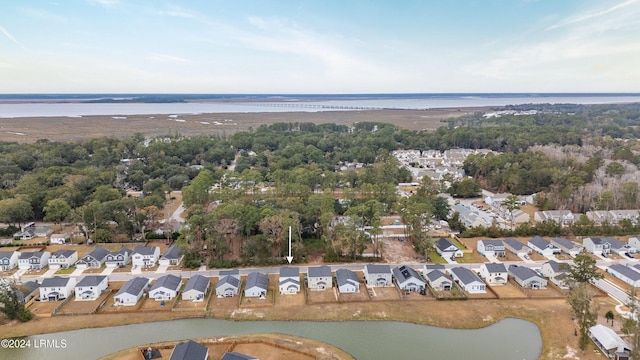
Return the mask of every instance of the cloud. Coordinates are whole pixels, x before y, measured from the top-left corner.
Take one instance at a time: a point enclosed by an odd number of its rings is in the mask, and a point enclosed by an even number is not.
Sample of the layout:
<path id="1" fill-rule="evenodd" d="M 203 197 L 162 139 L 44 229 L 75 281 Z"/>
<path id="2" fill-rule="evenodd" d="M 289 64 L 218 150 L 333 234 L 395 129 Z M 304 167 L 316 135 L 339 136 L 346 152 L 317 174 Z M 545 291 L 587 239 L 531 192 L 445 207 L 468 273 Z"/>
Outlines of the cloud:
<path id="1" fill-rule="evenodd" d="M 160 62 L 169 63 L 189 63 L 192 61 L 191 60 L 181 57 L 172 55 L 164 54 L 152 54 L 148 57 L 152 60 Z"/>
<path id="2" fill-rule="evenodd" d="M 163 16 L 177 17 L 181 18 L 192 19 L 198 19 L 202 17 L 199 14 L 188 9 L 173 5 L 169 5 L 165 10 L 156 11 L 157 14 Z"/>
<path id="3" fill-rule="evenodd" d="M 22 49 L 27 50 L 25 46 L 21 43 L 6 29 L 2 26 L 0 24 L 0 33 L 4 34 L 8 39 L 22 48 Z"/>
<path id="4" fill-rule="evenodd" d="M 594 19 L 603 16 L 634 4 L 640 0 L 628 0 L 626 1 L 615 5 L 606 9 L 593 10 L 564 20 L 557 24 L 550 26 L 545 30 L 551 30 L 586 21 Z"/>

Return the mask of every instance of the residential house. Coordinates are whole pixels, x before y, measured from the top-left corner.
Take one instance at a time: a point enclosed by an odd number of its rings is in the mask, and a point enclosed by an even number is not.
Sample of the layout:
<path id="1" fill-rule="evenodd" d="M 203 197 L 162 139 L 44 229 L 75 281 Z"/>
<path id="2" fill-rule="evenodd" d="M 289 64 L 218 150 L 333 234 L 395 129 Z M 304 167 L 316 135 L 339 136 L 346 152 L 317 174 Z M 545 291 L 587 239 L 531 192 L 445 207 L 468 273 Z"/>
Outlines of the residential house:
<path id="1" fill-rule="evenodd" d="M 204 301 L 205 297 L 210 285 L 210 278 L 197 274 L 190 277 L 182 293 L 182 300 L 186 300 L 196 302 L 200 302 Z"/>
<path id="2" fill-rule="evenodd" d="M 166 266 L 177 266 L 180 262 L 182 258 L 181 254 L 182 248 L 174 244 L 167 248 L 165 252 L 160 256 L 158 261 L 159 265 Z"/>
<path id="3" fill-rule="evenodd" d="M 192 340 L 187 341 L 178 343 L 174 348 L 170 356 L 170 360 L 207 360 L 209 355 L 209 349 L 205 346 L 198 343 Z"/>
<path id="4" fill-rule="evenodd" d="M 481 255 L 486 256 L 498 257 L 502 257 L 506 256 L 506 251 L 504 243 L 502 240 L 481 240 L 477 242 L 477 250 Z"/>
<path id="5" fill-rule="evenodd" d="M 108 286 L 108 277 L 101 275 L 88 275 L 81 279 L 75 286 L 75 300 L 95 300 L 99 298 L 103 292 L 105 292 Z"/>
<path id="6" fill-rule="evenodd" d="M 40 284 L 35 281 L 28 281 L 19 285 L 15 288 L 17 297 L 18 295 L 18 300 L 24 303 L 28 302 L 32 299 L 39 295 L 39 288 Z"/>
<path id="7" fill-rule="evenodd" d="M 108 268 L 124 267 L 128 265 L 130 258 L 131 251 L 123 246 L 122 248 L 117 251 L 111 252 L 108 253 L 105 259 L 105 263 Z"/>
<path id="8" fill-rule="evenodd" d="M 459 248 L 452 242 L 448 239 L 444 238 L 439 238 L 435 243 L 435 247 L 438 254 L 444 258 L 452 259 L 455 257 L 463 257 L 463 251 Z"/>
<path id="9" fill-rule="evenodd" d="M 634 254 L 636 251 L 635 247 L 633 247 L 618 240 L 613 238 L 606 238 L 610 245 L 610 252 L 615 254 L 622 255 L 620 256 L 627 254 Z"/>
<path id="10" fill-rule="evenodd" d="M 585 214 L 590 221 L 595 225 L 599 226 L 605 223 L 614 224 L 616 223 L 613 214 L 606 210 L 595 210 L 593 211 L 587 211 Z"/>
<path id="11" fill-rule="evenodd" d="M 393 268 L 392 272 L 396 281 L 397 286 L 402 290 L 410 292 L 421 291 L 425 289 L 426 283 L 417 271 L 410 267 L 405 265 Z"/>
<path id="12" fill-rule="evenodd" d="M 239 291 L 240 279 L 239 270 L 234 269 L 232 270 L 223 270 L 219 272 L 219 278 L 218 282 L 216 286 L 216 295 L 219 297 L 231 297 L 237 295 Z"/>
<path id="13" fill-rule="evenodd" d="M 630 237 L 628 243 L 631 246 L 636 249 L 636 252 L 640 250 L 640 238 L 638 237 Z"/>
<path id="14" fill-rule="evenodd" d="M 309 267 L 308 270 L 307 285 L 309 289 L 314 290 L 321 290 L 330 289 L 333 287 L 331 267 L 324 265 L 321 266 L 313 267 Z"/>
<path id="15" fill-rule="evenodd" d="M 73 293 L 76 282 L 75 278 L 69 277 L 60 277 L 56 276 L 51 278 L 45 278 L 42 282 L 39 288 L 40 292 L 40 301 L 56 301 L 66 299 L 70 297 Z"/>
<path id="16" fill-rule="evenodd" d="M 534 220 L 537 222 L 553 221 L 561 226 L 567 226 L 572 224 L 580 218 L 580 214 L 575 214 L 568 210 L 549 210 L 547 211 L 539 211 L 534 213 Z"/>
<path id="17" fill-rule="evenodd" d="M 586 251 L 592 254 L 607 254 L 611 252 L 611 244 L 609 238 L 590 237 L 583 239 L 583 245 Z"/>
<path id="18" fill-rule="evenodd" d="M 563 252 L 575 257 L 577 255 L 585 248 L 581 245 L 563 238 L 553 237 L 550 242 L 557 247 Z"/>
<path id="19" fill-rule="evenodd" d="M 279 288 L 280 294 L 297 294 L 300 290 L 300 273 L 298 267 L 289 267 L 285 266 L 280 268 L 279 277 Z"/>
<path id="20" fill-rule="evenodd" d="M 18 261 L 18 268 L 22 270 L 40 270 L 48 266 L 48 260 L 52 254 L 47 251 L 41 251 L 37 252 L 21 252 Z"/>
<path id="21" fill-rule="evenodd" d="M 442 270 L 435 269 L 428 272 L 426 276 L 428 284 L 432 288 L 436 290 L 445 291 L 450 291 L 452 287 L 452 281 Z"/>
<path id="22" fill-rule="evenodd" d="M 121 289 L 117 293 L 114 297 L 114 306 L 135 306 L 144 294 L 145 290 L 147 290 L 150 284 L 150 280 L 144 277 L 134 277 L 125 283 Z"/>
<path id="23" fill-rule="evenodd" d="M 539 236 L 535 236 L 535 237 L 529 240 L 528 243 L 529 248 L 541 255 L 546 256 L 551 256 L 555 254 L 559 254 L 561 251 L 560 249 L 546 240 Z"/>
<path id="24" fill-rule="evenodd" d="M 389 265 L 375 264 L 367 264 L 364 268 L 364 275 L 365 281 L 368 286 L 377 287 L 393 286 L 391 267 Z"/>
<path id="25" fill-rule="evenodd" d="M 504 264 L 500 263 L 485 263 L 480 266 L 480 277 L 484 279 L 487 284 L 494 286 L 505 285 L 508 281 L 508 272 Z"/>
<path id="26" fill-rule="evenodd" d="M 132 263 L 133 267 L 151 267 L 155 266 L 159 258 L 160 254 L 160 248 L 156 246 L 139 246 L 134 249 L 131 255 Z"/>
<path id="27" fill-rule="evenodd" d="M 634 287 L 640 287 L 640 271 L 635 268 L 627 266 L 620 264 L 613 264 L 608 267 L 607 271 L 613 276 L 620 279 L 630 285 Z"/>
<path id="28" fill-rule="evenodd" d="M 18 262 L 20 255 L 20 253 L 16 251 L 2 251 L 0 254 L 0 271 L 7 271 L 11 270 L 17 266 L 18 266 Z"/>
<path id="29" fill-rule="evenodd" d="M 549 278 L 550 281 L 559 287 L 563 289 L 568 289 L 568 284 L 566 282 L 567 274 L 569 270 L 569 266 L 566 264 L 559 263 L 553 260 L 550 260 L 542 265 L 541 272 L 543 276 Z"/>
<path id="30" fill-rule="evenodd" d="M 15 240 L 29 240 L 34 238 L 35 237 L 35 233 L 33 228 L 27 228 L 22 231 L 14 233 L 13 237 L 14 239 Z"/>
<path id="31" fill-rule="evenodd" d="M 514 254 L 518 256 L 522 256 L 527 255 L 531 253 L 531 249 L 518 240 L 508 238 L 503 241 L 505 245 L 506 250 L 507 250 Z"/>
<path id="32" fill-rule="evenodd" d="M 171 274 L 167 274 L 158 278 L 153 285 L 149 291 L 148 296 L 158 301 L 170 300 L 176 297 L 179 290 L 182 284 L 182 279 L 179 277 Z"/>
<path id="33" fill-rule="evenodd" d="M 360 284 L 356 273 L 350 270 L 346 269 L 338 269 L 336 272 L 336 280 L 339 292 L 342 293 L 352 293 L 359 292 L 359 286 Z"/>
<path id="34" fill-rule="evenodd" d="M 70 236 L 68 233 L 63 233 L 65 234 L 51 234 L 51 236 L 49 238 L 49 243 L 52 244 L 64 244 L 69 240 Z"/>
<path id="35" fill-rule="evenodd" d="M 96 268 L 100 268 L 104 263 L 109 252 L 105 248 L 101 247 L 96 247 L 91 251 L 76 262 L 76 268 L 81 269 Z"/>
<path id="36" fill-rule="evenodd" d="M 258 272 L 251 272 L 247 277 L 244 293 L 245 297 L 256 297 L 265 298 L 267 294 L 268 286 L 268 275 Z"/>
<path id="37" fill-rule="evenodd" d="M 546 288 L 547 284 L 547 280 L 542 277 L 535 271 L 527 267 L 514 265 L 510 265 L 508 271 L 509 273 L 520 286 L 524 288 L 537 289 L 542 289 Z"/>
<path id="38" fill-rule="evenodd" d="M 486 284 L 480 279 L 476 273 L 465 267 L 456 267 L 451 269 L 451 275 L 453 279 L 463 291 L 472 294 L 486 293 Z"/>
<path id="39" fill-rule="evenodd" d="M 612 358 L 620 353 L 626 353 L 631 350 L 631 347 L 618 335 L 610 328 L 601 324 L 598 324 L 589 328 L 589 336 L 595 344 L 607 357 Z"/>
<path id="40" fill-rule="evenodd" d="M 52 254 L 48 260 L 48 264 L 50 269 L 66 269 L 73 265 L 78 259 L 78 254 L 76 250 L 58 250 Z"/>

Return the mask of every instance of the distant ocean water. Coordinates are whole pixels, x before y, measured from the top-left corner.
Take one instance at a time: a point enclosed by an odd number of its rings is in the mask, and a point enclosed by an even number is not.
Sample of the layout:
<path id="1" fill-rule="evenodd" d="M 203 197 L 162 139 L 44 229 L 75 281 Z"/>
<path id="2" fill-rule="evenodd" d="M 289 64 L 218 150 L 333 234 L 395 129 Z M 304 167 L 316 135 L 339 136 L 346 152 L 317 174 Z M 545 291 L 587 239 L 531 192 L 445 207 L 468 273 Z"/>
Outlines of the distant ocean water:
<path id="1" fill-rule="evenodd" d="M 640 102 L 640 94 L 471 94 L 336 94 L 332 95 L 286 94 L 282 95 L 276 94 L 252 95 L 239 94 L 209 95 L 193 94 L 36 94 L 32 95 L 12 94 L 0 94 L 0 118 L 31 117 L 75 117 L 93 115 L 127 115 L 229 113 L 288 112 L 305 112 L 393 109 L 419 110 L 441 108 L 480 107 L 546 103 L 555 104 L 561 103 L 576 104 L 607 104 Z"/>

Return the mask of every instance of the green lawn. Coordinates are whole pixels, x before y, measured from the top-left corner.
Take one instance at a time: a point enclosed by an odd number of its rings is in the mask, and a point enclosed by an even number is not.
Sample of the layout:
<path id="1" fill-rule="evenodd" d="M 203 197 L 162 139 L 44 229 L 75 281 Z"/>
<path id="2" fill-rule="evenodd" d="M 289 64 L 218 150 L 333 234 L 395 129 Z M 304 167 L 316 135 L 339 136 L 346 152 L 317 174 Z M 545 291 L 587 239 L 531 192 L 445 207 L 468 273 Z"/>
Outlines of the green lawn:
<path id="1" fill-rule="evenodd" d="M 72 273 L 75 269 L 75 267 L 73 266 L 68 267 L 70 268 L 64 269 L 60 269 L 54 273 L 56 274 L 54 275 L 63 275 L 67 274 L 67 275 Z"/>
<path id="2" fill-rule="evenodd" d="M 428 253 L 428 257 L 432 260 L 430 261 L 437 264 L 446 264 L 447 262 L 447 261 L 443 259 L 440 255 L 438 255 L 436 251 L 431 251 Z"/>

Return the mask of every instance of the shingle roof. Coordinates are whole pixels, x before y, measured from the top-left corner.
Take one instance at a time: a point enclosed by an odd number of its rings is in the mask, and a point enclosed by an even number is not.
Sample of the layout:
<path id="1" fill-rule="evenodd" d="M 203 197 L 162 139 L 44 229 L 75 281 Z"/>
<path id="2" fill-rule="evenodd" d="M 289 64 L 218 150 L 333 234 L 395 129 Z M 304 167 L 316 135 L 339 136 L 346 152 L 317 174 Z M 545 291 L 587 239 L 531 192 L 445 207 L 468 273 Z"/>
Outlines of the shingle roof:
<path id="1" fill-rule="evenodd" d="M 462 267 L 456 267 L 451 269 L 451 273 L 455 275 L 463 284 L 469 284 L 476 281 L 478 282 L 482 282 L 482 281 L 474 272 L 469 269 Z"/>
<path id="2" fill-rule="evenodd" d="M 187 340 L 189 341 L 179 343 L 176 345 L 171 355 L 170 360 L 206 360 L 208 352 L 208 348 L 205 346 L 191 340 Z"/>
<path id="3" fill-rule="evenodd" d="M 487 245 L 491 245 L 495 247 L 503 247 L 504 245 L 504 244 L 502 240 L 480 240 L 483 244 Z"/>
<path id="4" fill-rule="evenodd" d="M 389 265 L 375 264 L 368 264 L 364 266 L 369 274 L 391 273 L 391 269 Z"/>
<path id="5" fill-rule="evenodd" d="M 526 280 L 535 277 L 540 277 L 535 271 L 527 267 L 521 266 L 511 265 L 509 268 L 509 273 L 518 278 L 522 280 Z"/>
<path id="6" fill-rule="evenodd" d="M 58 250 L 52 254 L 52 257 L 56 258 L 63 257 L 67 258 L 71 256 L 75 253 L 77 253 L 77 251 L 75 250 Z"/>
<path id="7" fill-rule="evenodd" d="M 191 277 L 190 277 L 183 291 L 184 292 L 186 292 L 190 290 L 194 290 L 198 291 L 205 292 L 210 283 L 210 279 L 204 276 L 197 274 Z"/>
<path id="8" fill-rule="evenodd" d="M 394 268 L 392 271 L 398 282 L 403 282 L 409 279 L 417 279 L 421 281 L 423 281 L 421 276 L 412 268 L 408 266 L 402 265 L 404 266 Z"/>
<path id="9" fill-rule="evenodd" d="M 640 272 L 634 270 L 630 267 L 625 266 L 621 264 L 615 264 L 610 266 L 609 265 L 609 269 L 613 270 L 625 276 L 635 282 L 636 281 L 640 280 Z"/>
<path id="10" fill-rule="evenodd" d="M 131 279 L 120 289 L 116 295 L 117 296 L 125 293 L 138 296 L 142 290 L 149 282 L 149 279 L 142 277 L 136 277 Z"/>
<path id="11" fill-rule="evenodd" d="M 165 250 L 165 251 L 161 256 L 161 258 L 168 259 L 179 259 L 181 250 L 182 250 L 180 247 L 174 244 Z"/>
<path id="12" fill-rule="evenodd" d="M 110 252 L 109 253 L 110 255 L 115 256 L 122 254 L 122 255 L 131 253 L 131 251 L 127 248 L 123 247 L 116 251 Z"/>
<path id="13" fill-rule="evenodd" d="M 561 264 L 553 260 L 549 260 L 547 263 L 551 268 L 554 272 L 558 273 L 559 272 L 567 272 L 568 270 L 568 265 L 566 266 L 561 266 Z"/>
<path id="14" fill-rule="evenodd" d="M 167 289 L 176 290 L 176 292 L 179 288 L 181 284 L 181 278 L 177 276 L 171 274 L 167 274 L 157 279 L 157 280 L 152 287 L 151 290 L 157 289 L 163 287 Z"/>
<path id="15" fill-rule="evenodd" d="M 62 277 L 54 276 L 56 277 L 48 278 L 44 279 L 41 284 L 40 287 L 66 287 L 70 280 L 70 278 L 66 277 Z"/>
<path id="16" fill-rule="evenodd" d="M 34 257 L 41 258 L 44 254 L 44 252 L 21 252 L 20 255 L 19 259 L 23 259 L 21 260 L 28 259 Z"/>
<path id="17" fill-rule="evenodd" d="M 445 266 L 442 264 L 427 264 L 425 265 L 425 269 L 428 273 L 429 272 L 436 270 L 445 270 Z"/>
<path id="18" fill-rule="evenodd" d="M 438 248 L 442 250 L 452 246 L 456 246 L 451 241 L 445 238 L 440 238 L 436 241 L 435 246 Z"/>
<path id="19" fill-rule="evenodd" d="M 11 258 L 15 252 L 13 251 L 2 251 L 4 252 L 0 252 L 0 259 L 9 258 Z"/>
<path id="20" fill-rule="evenodd" d="M 338 269 L 336 272 L 336 280 L 339 286 L 349 283 L 352 283 L 357 285 L 359 282 L 357 275 L 353 271 L 346 269 Z"/>
<path id="21" fill-rule="evenodd" d="M 541 237 L 537 236 L 529 240 L 530 243 L 540 249 L 544 249 L 548 247 L 550 244 L 550 243 Z"/>
<path id="22" fill-rule="evenodd" d="M 528 247 L 524 245 L 524 244 L 517 240 L 508 238 L 504 240 L 505 245 L 507 245 L 513 249 L 517 251 L 527 248 L 528 250 Z"/>
<path id="23" fill-rule="evenodd" d="M 96 286 L 102 282 L 108 276 L 94 275 L 89 275 L 87 276 L 86 276 L 76 284 L 76 287 L 92 286 Z"/>
<path id="24" fill-rule="evenodd" d="M 262 273 L 258 272 L 253 272 L 248 275 L 246 283 L 246 288 L 248 289 L 254 287 L 258 287 L 266 290 L 268 286 L 268 276 Z"/>
<path id="25" fill-rule="evenodd" d="M 139 246 L 135 248 L 132 254 L 151 255 L 153 255 L 158 247 L 154 246 Z"/>
<path id="26" fill-rule="evenodd" d="M 236 352 L 226 352 L 221 359 L 222 360 L 256 360 L 258 359 L 247 355 L 246 355 Z"/>
<path id="27" fill-rule="evenodd" d="M 239 270 L 237 269 L 231 269 L 229 270 L 220 270 L 219 273 L 219 277 L 221 278 L 225 276 L 232 276 L 240 278 L 239 277 Z"/>
<path id="28" fill-rule="evenodd" d="M 489 273 L 494 273 L 507 272 L 507 270 L 504 264 L 500 263 L 486 263 L 484 265 Z"/>
<path id="29" fill-rule="evenodd" d="M 227 284 L 237 288 L 239 287 L 240 281 L 239 279 L 233 276 L 229 275 L 225 276 L 220 277 L 218 282 L 216 286 L 216 288 L 220 288 L 225 285 Z"/>
<path id="30" fill-rule="evenodd" d="M 104 248 L 102 247 L 96 247 L 82 258 L 83 259 L 90 257 L 91 257 L 99 261 L 100 261 L 106 257 L 109 252 Z"/>
<path id="31" fill-rule="evenodd" d="M 557 246 L 566 250 L 569 250 L 575 248 L 579 248 L 583 247 L 581 246 L 580 245 L 563 238 L 556 237 L 551 240 L 557 245 Z"/>
<path id="32" fill-rule="evenodd" d="M 329 266 L 323 265 L 324 266 L 313 267 L 309 267 L 308 270 L 308 276 L 311 277 L 331 277 L 331 269 Z"/>
<path id="33" fill-rule="evenodd" d="M 427 274 L 427 277 L 430 282 L 432 282 L 440 278 L 449 278 L 441 271 L 436 269 L 432 271 Z"/>
<path id="34" fill-rule="evenodd" d="M 299 277 L 300 273 L 298 267 L 289 267 L 285 266 L 280 268 L 279 275 L 281 277 Z"/>

